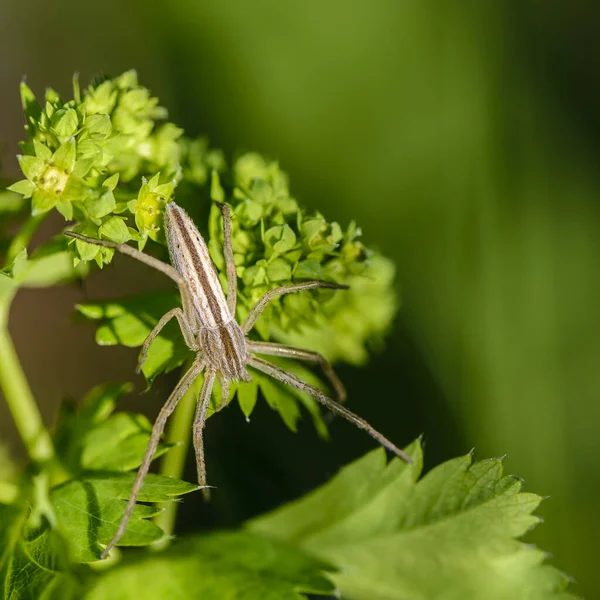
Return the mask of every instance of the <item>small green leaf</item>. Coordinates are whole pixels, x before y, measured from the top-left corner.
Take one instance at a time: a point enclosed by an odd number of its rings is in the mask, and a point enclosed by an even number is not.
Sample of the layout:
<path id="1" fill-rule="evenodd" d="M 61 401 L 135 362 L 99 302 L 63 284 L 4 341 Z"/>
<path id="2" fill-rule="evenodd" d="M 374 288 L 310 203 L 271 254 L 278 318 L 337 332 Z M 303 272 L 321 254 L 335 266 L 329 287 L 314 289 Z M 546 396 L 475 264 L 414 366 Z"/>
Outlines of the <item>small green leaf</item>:
<path id="1" fill-rule="evenodd" d="M 83 451 L 81 457 L 81 468 L 91 470 L 126 471 L 137 468 L 141 463 L 148 444 L 152 425 L 145 416 L 131 413 L 119 413 L 110 417 L 88 432 L 83 441 Z M 153 458 L 159 457 L 168 450 L 169 446 L 160 445 Z"/>
<path id="2" fill-rule="evenodd" d="M 61 138 L 68 138 L 74 136 L 77 130 L 78 124 L 78 117 L 76 111 L 70 108 L 65 110 L 65 109 L 58 110 L 52 117 L 52 126 L 57 136 Z"/>
<path id="3" fill-rule="evenodd" d="M 59 168 L 69 173 L 72 172 L 75 164 L 76 156 L 76 143 L 74 138 L 71 138 L 61 145 L 52 157 L 54 164 Z"/>
<path id="4" fill-rule="evenodd" d="M 44 160 L 36 156 L 20 155 L 18 158 L 20 168 L 27 179 L 34 182 L 41 177 L 46 168 L 46 164 Z"/>
<path id="5" fill-rule="evenodd" d="M 214 169 L 211 174 L 211 187 L 210 189 L 211 199 L 217 202 L 224 202 L 225 198 L 225 193 L 220 183 L 219 173 Z"/>
<path id="6" fill-rule="evenodd" d="M 296 242 L 296 235 L 289 225 L 285 224 L 286 225 L 279 225 L 271 228 L 265 232 L 265 244 L 272 249 L 275 254 L 283 254 L 292 249 Z"/>
<path id="7" fill-rule="evenodd" d="M 31 197 L 35 188 L 34 184 L 27 179 L 17 182 L 8 187 L 7 190 L 20 194 L 26 199 Z"/>
<path id="8" fill-rule="evenodd" d="M 116 206 L 116 202 L 113 193 L 111 189 L 106 189 L 103 193 L 91 199 L 87 200 L 85 205 L 89 214 L 92 219 L 100 219 L 106 216 L 115 210 Z"/>
<path id="9" fill-rule="evenodd" d="M 111 135 L 112 129 L 112 124 L 110 118 L 107 114 L 93 114 L 88 117 L 85 124 L 85 128 L 88 134 L 93 138 L 104 139 Z"/>
<path id="10" fill-rule="evenodd" d="M 33 194 L 32 199 L 32 215 L 34 216 L 42 214 L 49 211 L 56 205 L 57 199 L 54 195 L 49 194 L 37 188 L 36 188 Z"/>
<path id="11" fill-rule="evenodd" d="M 273 282 L 278 282 L 283 281 L 290 280 L 292 275 L 292 271 L 291 267 L 289 263 L 283 259 L 277 258 L 269 262 L 266 272 L 268 279 Z"/>
<path id="12" fill-rule="evenodd" d="M 96 336 L 97 343 L 104 345 L 112 345 L 119 344 L 131 347 L 141 346 L 153 327 L 163 315 L 178 304 L 179 297 L 176 291 L 145 294 L 115 302 L 89 303 L 78 305 L 76 309 L 89 319 L 100 321 Z M 152 344 L 143 369 L 144 374 L 149 382 L 162 372 L 171 370 L 180 365 L 191 355 L 183 339 L 175 320 L 168 324 Z"/>
<path id="13" fill-rule="evenodd" d="M 36 156 L 42 159 L 47 162 L 51 161 L 52 157 L 52 151 L 44 144 L 34 139 L 33 141 L 33 145 L 35 152 Z"/>
<path id="14" fill-rule="evenodd" d="M 99 235 L 112 241 L 118 243 L 124 243 L 131 239 L 131 235 L 124 220 L 121 217 L 113 216 L 100 226 L 98 230 Z"/>
<path id="15" fill-rule="evenodd" d="M 259 382 L 260 388 L 267 402 L 271 408 L 279 412 L 284 422 L 290 430 L 297 432 L 297 422 L 300 417 L 300 412 L 296 400 L 287 387 L 280 386 L 270 378 L 263 376 L 259 376 Z"/>
<path id="16" fill-rule="evenodd" d="M 37 122 L 40 118 L 42 110 L 38 102 L 37 101 L 33 92 L 25 82 L 21 82 L 20 87 L 20 91 L 22 106 L 28 123 Z"/>
<path id="17" fill-rule="evenodd" d="M 149 600 L 163 600 L 167 598 L 200 598 L 208 600 L 301 600 L 306 593 L 328 596 L 335 592 L 333 584 L 322 573 L 329 569 L 328 565 L 311 557 L 305 553 L 282 544 L 249 533 L 235 532 L 195 536 L 172 544 L 167 551 L 148 556 L 145 560 L 123 565 L 98 578 L 83 600 L 129 600 L 134 597 Z"/>
<path id="18" fill-rule="evenodd" d="M 238 385 L 237 396 L 240 407 L 243 413 L 246 417 L 248 419 L 252 413 L 256 404 L 258 395 L 258 385 L 254 377 L 253 380 L 247 383 L 242 383 Z"/>
<path id="19" fill-rule="evenodd" d="M 113 191 L 117 185 L 119 180 L 119 173 L 116 173 L 106 179 L 103 183 L 103 187 L 105 187 Z"/>

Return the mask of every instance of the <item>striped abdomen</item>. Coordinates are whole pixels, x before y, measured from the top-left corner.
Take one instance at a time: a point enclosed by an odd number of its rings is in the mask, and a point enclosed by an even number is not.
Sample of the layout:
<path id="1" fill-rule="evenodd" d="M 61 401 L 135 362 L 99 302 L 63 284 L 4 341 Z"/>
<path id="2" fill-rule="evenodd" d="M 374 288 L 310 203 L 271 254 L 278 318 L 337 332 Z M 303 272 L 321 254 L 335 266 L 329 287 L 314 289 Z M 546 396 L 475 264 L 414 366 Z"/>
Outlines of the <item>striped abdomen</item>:
<path id="1" fill-rule="evenodd" d="M 192 304 L 200 325 L 198 335 L 201 347 L 211 365 L 229 379 L 244 379 L 248 377 L 245 367 L 247 355 L 245 338 L 239 326 L 228 308 L 227 301 L 205 242 L 189 215 L 172 201 L 166 205 L 165 216 L 165 230 L 172 264 L 185 280 L 189 290 Z"/>

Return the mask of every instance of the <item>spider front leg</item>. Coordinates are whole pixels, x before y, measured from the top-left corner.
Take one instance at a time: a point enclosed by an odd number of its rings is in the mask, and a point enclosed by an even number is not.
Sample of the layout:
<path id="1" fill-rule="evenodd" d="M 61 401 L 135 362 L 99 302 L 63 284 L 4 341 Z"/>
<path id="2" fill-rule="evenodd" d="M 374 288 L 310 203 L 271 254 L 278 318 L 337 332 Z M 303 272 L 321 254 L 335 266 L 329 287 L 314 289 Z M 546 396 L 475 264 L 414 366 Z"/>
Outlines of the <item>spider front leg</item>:
<path id="1" fill-rule="evenodd" d="M 345 389 L 341 381 L 335 372 L 330 362 L 328 361 L 319 353 L 276 343 L 252 341 L 248 341 L 248 349 L 254 353 L 295 359 L 312 362 L 319 364 L 335 393 L 338 403 L 344 403 L 347 397 Z"/>
<path id="2" fill-rule="evenodd" d="M 227 295 L 227 302 L 229 310 L 232 316 L 235 316 L 237 296 L 237 274 L 232 245 L 231 222 L 231 213 L 230 208 L 227 204 L 216 202 L 222 212 L 223 224 L 223 250 L 226 266 L 227 282 L 228 286 Z"/>
<path id="3" fill-rule="evenodd" d="M 304 382 L 294 375 L 282 369 L 275 365 L 256 356 L 250 355 L 248 362 L 249 365 L 262 372 L 281 382 L 289 385 L 300 391 L 305 391 L 311 395 L 324 406 L 333 412 L 338 414 L 367 433 L 383 446 L 394 454 L 408 463 L 412 463 L 412 459 L 402 450 L 397 447 L 389 440 L 372 427 L 363 419 L 332 399 L 327 397 L 321 390 Z"/>
<path id="4" fill-rule="evenodd" d="M 116 533 L 102 553 L 101 558 L 106 558 L 111 550 L 118 542 L 125 532 L 128 523 L 135 506 L 138 496 L 163 433 L 168 418 L 172 414 L 182 397 L 205 366 L 203 359 L 197 359 L 178 383 L 160 412 L 154 424 L 145 454 L 141 465 L 138 470 L 127 504 Z"/>
<path id="5" fill-rule="evenodd" d="M 173 318 L 177 319 L 186 344 L 191 350 L 196 351 L 200 350 L 194 330 L 192 325 L 181 308 L 177 307 L 165 313 L 152 330 L 143 343 L 139 356 L 136 372 L 140 373 L 148 355 L 149 349 L 152 343 L 169 321 Z"/>
<path id="6" fill-rule="evenodd" d="M 199 486 L 206 486 L 206 470 L 204 456 L 203 434 L 207 411 L 209 406 L 216 375 L 216 371 L 212 369 L 206 372 L 199 397 L 194 420 L 193 429 L 193 442 L 195 451 L 198 480 Z M 202 492 L 204 497 L 207 502 L 210 498 L 210 490 L 206 487 L 202 487 Z"/>
<path id="7" fill-rule="evenodd" d="M 319 281 L 311 281 L 307 282 L 274 288 L 265 293 L 250 312 L 247 317 L 242 326 L 242 330 L 244 334 L 249 333 L 268 304 L 274 299 L 282 295 L 305 290 L 318 288 L 333 289 L 349 289 L 349 286 L 345 285 Z"/>
<path id="8" fill-rule="evenodd" d="M 188 323 L 194 323 L 192 304 L 189 290 L 186 281 L 176 269 L 172 266 L 142 252 L 124 243 L 120 244 L 108 241 L 88 237 L 72 231 L 66 231 L 65 235 L 90 244 L 113 249 L 121 253 L 129 256 L 163 273 L 177 283 L 182 300 L 183 311 L 187 318 Z"/>

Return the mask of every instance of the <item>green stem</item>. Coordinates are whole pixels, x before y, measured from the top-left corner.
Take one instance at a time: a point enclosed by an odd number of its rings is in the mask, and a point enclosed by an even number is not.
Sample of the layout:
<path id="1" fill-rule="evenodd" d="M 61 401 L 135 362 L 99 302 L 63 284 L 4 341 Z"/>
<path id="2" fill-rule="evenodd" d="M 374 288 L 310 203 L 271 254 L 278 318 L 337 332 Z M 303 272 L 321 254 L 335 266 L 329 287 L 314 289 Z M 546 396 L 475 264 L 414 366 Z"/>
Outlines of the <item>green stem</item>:
<path id="1" fill-rule="evenodd" d="M 202 382 L 202 376 L 200 376 L 184 395 L 169 424 L 167 432 L 167 443 L 178 444 L 170 449 L 161 460 L 160 475 L 181 479 L 184 471 L 186 459 L 190 445 L 192 425 L 200 386 Z M 179 503 L 172 501 L 161 504 L 162 511 L 155 517 L 154 522 L 167 534 L 151 546 L 156 549 L 163 549 L 169 542 L 174 529 Z"/>
<path id="2" fill-rule="evenodd" d="M 12 240 L 6 255 L 6 264 L 10 265 L 22 249 L 28 246 L 33 236 L 39 227 L 45 220 L 49 213 L 44 213 L 44 214 L 31 217 L 26 221 Z"/>
<path id="3" fill-rule="evenodd" d="M 0 385 L 20 436 L 32 461 L 39 462 L 48 462 L 54 458 L 54 450 L 51 438 L 44 426 L 40 413 L 23 371 L 7 328 L 0 326 Z"/>

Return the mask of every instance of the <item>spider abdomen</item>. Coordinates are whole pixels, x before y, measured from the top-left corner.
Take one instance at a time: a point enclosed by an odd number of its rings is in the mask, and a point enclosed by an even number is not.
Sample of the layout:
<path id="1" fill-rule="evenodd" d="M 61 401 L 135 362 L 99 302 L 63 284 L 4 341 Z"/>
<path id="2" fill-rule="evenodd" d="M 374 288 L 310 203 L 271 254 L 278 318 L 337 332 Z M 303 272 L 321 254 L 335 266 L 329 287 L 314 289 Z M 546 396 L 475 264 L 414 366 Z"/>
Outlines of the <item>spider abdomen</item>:
<path id="1" fill-rule="evenodd" d="M 247 359 L 247 348 L 245 336 L 236 321 L 232 320 L 228 323 L 214 327 L 199 327 L 198 338 L 201 349 L 207 361 L 215 370 L 220 371 L 227 380 L 241 380 L 248 381 L 250 377 L 246 369 Z"/>

